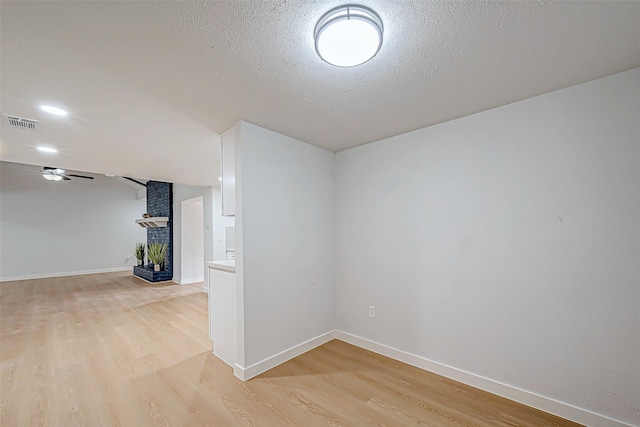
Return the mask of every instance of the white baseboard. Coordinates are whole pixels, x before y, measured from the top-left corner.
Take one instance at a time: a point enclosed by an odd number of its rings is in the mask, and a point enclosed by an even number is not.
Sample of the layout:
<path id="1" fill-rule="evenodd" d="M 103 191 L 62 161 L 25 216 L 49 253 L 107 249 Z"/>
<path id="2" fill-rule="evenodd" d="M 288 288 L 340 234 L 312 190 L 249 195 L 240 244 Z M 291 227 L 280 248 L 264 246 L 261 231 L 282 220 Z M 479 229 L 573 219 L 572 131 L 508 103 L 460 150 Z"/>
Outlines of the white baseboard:
<path id="1" fill-rule="evenodd" d="M 597 413 L 526 390 L 471 373 L 451 366 L 434 361 L 357 336 L 341 331 L 335 330 L 335 338 L 348 343 L 431 372 L 526 405 L 587 426 L 610 427 L 633 427 L 632 425 Z"/>
<path id="2" fill-rule="evenodd" d="M 330 341 L 335 338 L 335 331 L 332 330 L 288 349 L 275 355 L 254 364 L 245 368 L 236 363 L 234 366 L 234 375 L 244 381 L 248 380 L 281 364 L 321 345 Z"/>
<path id="3" fill-rule="evenodd" d="M 133 266 L 126 267 L 122 267 L 103 269 L 78 271 L 69 272 L 49 273 L 32 275 L 18 276 L 4 277 L 0 278 L 0 282 L 13 281 L 29 280 L 36 279 L 48 278 L 61 277 L 81 275 L 94 274 L 113 272 L 128 271 L 133 271 Z"/>
<path id="4" fill-rule="evenodd" d="M 176 280 L 174 277 L 173 281 L 177 283 L 179 285 L 189 285 L 193 283 L 197 283 L 204 282 L 204 279 L 180 279 Z"/>
<path id="5" fill-rule="evenodd" d="M 203 286 L 202 289 L 203 292 L 208 294 L 209 292 L 209 287 L 207 286 Z"/>
<path id="6" fill-rule="evenodd" d="M 204 279 L 176 279 L 175 276 L 172 280 L 176 283 L 182 285 L 197 283 L 200 283 L 204 281 Z"/>

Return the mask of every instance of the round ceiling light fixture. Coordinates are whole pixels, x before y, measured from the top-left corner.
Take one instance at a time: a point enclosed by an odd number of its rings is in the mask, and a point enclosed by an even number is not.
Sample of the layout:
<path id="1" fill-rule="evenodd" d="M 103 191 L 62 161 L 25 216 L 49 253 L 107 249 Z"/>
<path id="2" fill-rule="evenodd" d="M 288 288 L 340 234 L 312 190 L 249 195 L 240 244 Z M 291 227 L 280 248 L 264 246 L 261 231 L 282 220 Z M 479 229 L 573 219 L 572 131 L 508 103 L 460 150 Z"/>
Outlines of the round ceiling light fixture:
<path id="1" fill-rule="evenodd" d="M 382 20 L 372 9 L 358 5 L 345 5 L 333 9 L 322 16 L 316 25 L 314 32 L 315 46 L 316 51 L 320 58 L 330 64 L 341 67 L 350 67 L 359 65 L 368 61 L 376 55 L 381 47 L 383 39 L 383 27 Z"/>

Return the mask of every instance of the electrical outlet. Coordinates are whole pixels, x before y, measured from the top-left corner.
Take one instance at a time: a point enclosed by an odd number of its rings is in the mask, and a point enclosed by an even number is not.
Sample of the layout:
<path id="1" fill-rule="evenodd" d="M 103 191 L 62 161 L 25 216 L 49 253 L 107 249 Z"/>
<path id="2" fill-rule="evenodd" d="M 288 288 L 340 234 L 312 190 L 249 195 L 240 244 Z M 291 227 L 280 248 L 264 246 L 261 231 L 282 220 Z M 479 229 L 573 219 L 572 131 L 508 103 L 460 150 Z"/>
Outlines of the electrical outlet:
<path id="1" fill-rule="evenodd" d="M 375 318 L 375 306 L 369 306 L 369 318 Z"/>

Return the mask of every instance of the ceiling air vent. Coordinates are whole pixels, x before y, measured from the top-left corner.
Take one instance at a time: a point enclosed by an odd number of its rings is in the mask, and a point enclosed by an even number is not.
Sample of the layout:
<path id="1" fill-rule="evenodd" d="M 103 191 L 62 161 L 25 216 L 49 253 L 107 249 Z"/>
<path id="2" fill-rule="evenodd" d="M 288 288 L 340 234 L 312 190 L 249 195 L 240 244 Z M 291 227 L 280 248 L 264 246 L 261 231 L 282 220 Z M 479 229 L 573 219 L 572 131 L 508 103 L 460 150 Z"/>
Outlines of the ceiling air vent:
<path id="1" fill-rule="evenodd" d="M 35 131 L 39 130 L 38 127 L 39 121 L 32 119 L 25 118 L 6 114 L 2 114 L 2 118 L 4 123 L 12 127 L 28 130 Z"/>

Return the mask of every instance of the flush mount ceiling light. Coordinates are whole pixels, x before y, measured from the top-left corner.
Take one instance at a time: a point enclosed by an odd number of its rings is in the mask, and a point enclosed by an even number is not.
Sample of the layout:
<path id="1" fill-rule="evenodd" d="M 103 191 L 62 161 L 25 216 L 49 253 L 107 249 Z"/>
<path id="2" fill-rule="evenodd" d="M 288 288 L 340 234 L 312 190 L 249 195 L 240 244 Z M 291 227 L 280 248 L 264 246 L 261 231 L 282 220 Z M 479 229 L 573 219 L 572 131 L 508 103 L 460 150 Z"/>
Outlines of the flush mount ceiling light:
<path id="1" fill-rule="evenodd" d="M 60 116 L 65 116 L 68 114 L 67 111 L 57 107 L 45 105 L 40 106 L 40 108 L 44 111 L 49 113 L 52 114 Z"/>
<path id="2" fill-rule="evenodd" d="M 316 25 L 314 32 L 315 46 L 316 51 L 320 58 L 333 65 L 341 67 L 350 67 L 362 64 L 374 57 L 381 48 L 383 37 L 383 25 L 379 16 L 371 9 L 358 5 L 345 5 L 333 9 L 323 15 Z"/>

